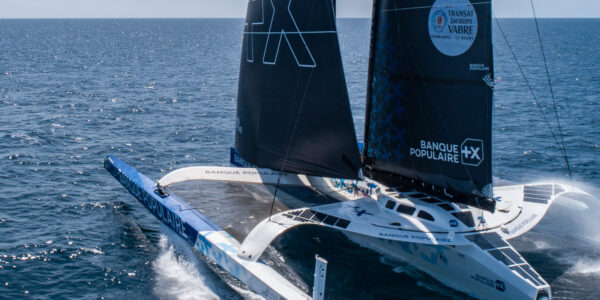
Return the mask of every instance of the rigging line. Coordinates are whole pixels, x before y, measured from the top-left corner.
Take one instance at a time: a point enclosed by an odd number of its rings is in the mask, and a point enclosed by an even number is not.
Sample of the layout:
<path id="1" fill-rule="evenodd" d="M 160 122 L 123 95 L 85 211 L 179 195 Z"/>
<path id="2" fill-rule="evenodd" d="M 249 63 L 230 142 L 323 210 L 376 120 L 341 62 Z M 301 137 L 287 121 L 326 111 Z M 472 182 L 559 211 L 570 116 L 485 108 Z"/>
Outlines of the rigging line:
<path id="1" fill-rule="evenodd" d="M 571 181 L 573 180 L 572 175 L 571 168 L 569 163 L 562 131 L 558 114 L 557 109 L 555 97 L 551 79 L 549 73 L 544 47 L 542 41 L 539 25 L 537 18 L 533 0 L 530 0 L 532 10 L 536 27 L 540 48 L 544 63 L 547 80 L 552 100 L 554 112 L 557 124 L 558 134 L 561 140 L 563 157 L 565 161 L 567 168 L 568 174 Z"/>
<path id="2" fill-rule="evenodd" d="M 314 70 L 314 68 L 310 71 L 309 75 L 300 104 L 294 125 L 291 132 L 286 151 L 278 177 L 270 209 L 269 216 L 268 220 L 271 221 L 271 218 L 278 189 L 280 182 L 281 176 L 285 167 L 287 163 L 287 159 L 290 151 L 297 126 L 305 101 L 307 97 L 308 88 L 310 84 Z"/>
<path id="3" fill-rule="evenodd" d="M 556 144 L 559 144 L 558 139 L 547 118 L 539 102 L 537 97 L 534 92 L 532 87 L 520 63 L 509 42 L 502 27 L 499 22 L 494 13 L 493 15 L 494 19 L 503 37 L 503 38 L 507 45 L 512 56 L 515 61 L 522 76 L 530 92 L 539 111 L 543 118 L 543 119 L 547 126 Z M 562 154 L 564 152 L 560 149 Z"/>

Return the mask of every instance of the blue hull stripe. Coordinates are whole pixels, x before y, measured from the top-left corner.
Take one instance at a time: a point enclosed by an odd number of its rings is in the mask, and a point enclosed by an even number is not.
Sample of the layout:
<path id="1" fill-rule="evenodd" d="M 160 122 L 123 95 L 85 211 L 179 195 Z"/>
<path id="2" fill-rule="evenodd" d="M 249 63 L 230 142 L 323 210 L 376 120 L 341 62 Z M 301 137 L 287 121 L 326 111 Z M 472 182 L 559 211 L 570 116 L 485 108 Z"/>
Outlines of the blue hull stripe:
<path id="1" fill-rule="evenodd" d="M 155 216 L 191 244 L 195 245 L 199 231 L 221 231 L 222 229 L 195 210 L 190 208 L 188 204 L 172 194 L 164 198 L 155 192 L 155 182 L 117 158 L 112 156 L 108 156 L 104 163 L 105 168 L 136 198 Z"/>

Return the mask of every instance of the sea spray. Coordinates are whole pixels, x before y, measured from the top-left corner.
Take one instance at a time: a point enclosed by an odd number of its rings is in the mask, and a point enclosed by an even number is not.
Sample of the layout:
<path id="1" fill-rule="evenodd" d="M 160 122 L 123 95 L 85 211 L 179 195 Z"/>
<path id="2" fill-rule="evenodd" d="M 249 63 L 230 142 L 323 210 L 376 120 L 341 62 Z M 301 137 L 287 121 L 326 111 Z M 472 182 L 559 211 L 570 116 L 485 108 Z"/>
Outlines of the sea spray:
<path id="1" fill-rule="evenodd" d="M 182 256 L 177 255 L 174 247 L 165 235 L 161 235 L 159 243 L 160 253 L 153 263 L 153 268 L 156 275 L 156 285 L 154 289 L 155 294 L 160 298 L 179 299 L 219 299 L 219 296 L 205 283 L 207 282 L 205 272 L 212 272 L 205 267 L 202 271 L 198 266 L 187 260 Z"/>

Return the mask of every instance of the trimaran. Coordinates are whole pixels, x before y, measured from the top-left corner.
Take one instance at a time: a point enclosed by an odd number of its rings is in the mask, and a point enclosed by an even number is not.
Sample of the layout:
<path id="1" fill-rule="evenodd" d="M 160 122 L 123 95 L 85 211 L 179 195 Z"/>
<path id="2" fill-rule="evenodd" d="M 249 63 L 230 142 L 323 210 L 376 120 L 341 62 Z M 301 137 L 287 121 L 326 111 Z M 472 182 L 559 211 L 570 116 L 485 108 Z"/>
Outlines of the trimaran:
<path id="1" fill-rule="evenodd" d="M 359 239 L 390 256 L 407 261 L 448 286 L 480 298 L 497 299 L 550 299 L 551 287 L 507 241 L 532 229 L 560 194 L 579 191 L 568 186 L 549 182 L 520 185 L 492 183 L 492 123 L 493 73 L 491 6 L 490 0 L 375 0 L 371 34 L 364 143 L 359 151 L 350 108 L 337 35 L 334 0 L 249 0 L 244 32 L 239 82 L 235 140 L 231 161 L 236 167 L 193 166 L 173 171 L 157 181 L 153 181 L 113 156 L 108 156 L 104 163 L 109 172 L 160 220 L 195 247 L 199 252 L 244 283 L 255 292 L 269 299 L 306 299 L 310 297 L 260 259 L 262 253 L 277 236 L 294 227 L 305 225 L 328 227 Z M 333 197 L 338 202 L 310 207 L 297 207 L 271 215 L 256 226 L 241 243 L 183 200 L 168 191 L 167 186 L 189 180 L 202 180 L 260 184 L 278 187 L 294 186 Z M 318 258 L 312 297 L 323 298 L 325 260 Z"/>

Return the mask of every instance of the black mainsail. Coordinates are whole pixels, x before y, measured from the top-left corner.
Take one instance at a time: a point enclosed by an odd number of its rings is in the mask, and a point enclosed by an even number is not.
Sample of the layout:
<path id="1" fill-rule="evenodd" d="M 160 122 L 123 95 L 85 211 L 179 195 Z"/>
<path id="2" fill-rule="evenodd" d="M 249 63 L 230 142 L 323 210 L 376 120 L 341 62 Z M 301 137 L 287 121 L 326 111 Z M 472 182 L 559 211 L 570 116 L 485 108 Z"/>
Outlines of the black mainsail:
<path id="1" fill-rule="evenodd" d="M 241 157 L 256 166 L 285 172 L 328 177 L 357 178 L 361 165 L 341 59 L 335 21 L 335 4 L 333 0 L 249 0 L 242 50 L 239 83 L 235 145 Z"/>
<path id="2" fill-rule="evenodd" d="M 400 178 L 407 182 L 432 189 L 461 202 L 465 202 L 493 210 L 491 161 L 493 67 L 490 0 L 376 0 L 374 4 L 365 132 L 364 162 L 370 173 L 388 178 Z"/>

